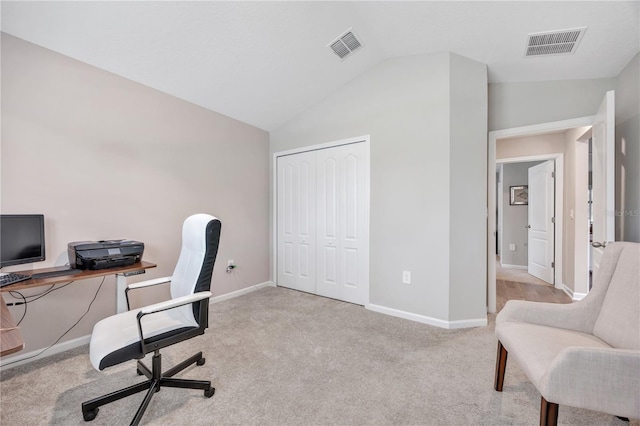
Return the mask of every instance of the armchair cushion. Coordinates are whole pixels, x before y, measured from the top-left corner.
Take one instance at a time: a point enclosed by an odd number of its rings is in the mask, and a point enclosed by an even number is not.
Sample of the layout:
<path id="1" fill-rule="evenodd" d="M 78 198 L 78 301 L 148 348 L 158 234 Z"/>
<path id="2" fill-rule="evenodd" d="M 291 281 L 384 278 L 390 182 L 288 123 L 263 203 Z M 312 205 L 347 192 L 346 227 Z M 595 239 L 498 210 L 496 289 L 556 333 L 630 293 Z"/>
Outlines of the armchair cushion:
<path id="1" fill-rule="evenodd" d="M 549 367 L 555 358 L 567 347 L 604 348 L 611 348 L 606 343 L 594 336 L 576 331 L 528 323 L 508 322 L 496 329 L 496 335 L 505 347 L 509 349 L 509 356 L 515 360 L 532 383 L 538 388 Z M 548 400 L 556 402 L 553 398 Z M 542 396 L 547 397 L 543 392 Z"/>

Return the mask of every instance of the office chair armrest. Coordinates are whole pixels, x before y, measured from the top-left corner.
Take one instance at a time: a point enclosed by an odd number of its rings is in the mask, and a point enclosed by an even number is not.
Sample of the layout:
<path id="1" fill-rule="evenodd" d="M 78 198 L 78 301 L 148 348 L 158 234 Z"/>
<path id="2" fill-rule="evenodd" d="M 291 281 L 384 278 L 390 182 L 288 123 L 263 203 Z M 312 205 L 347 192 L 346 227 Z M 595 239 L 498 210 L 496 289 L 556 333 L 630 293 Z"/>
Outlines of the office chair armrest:
<path id="1" fill-rule="evenodd" d="M 125 295 L 127 306 L 127 310 L 130 310 L 130 306 L 128 294 L 129 291 L 132 290 L 149 287 L 170 282 L 172 281 L 172 276 L 165 277 L 154 279 L 139 282 L 128 285 L 125 291 Z"/>
<path id="2" fill-rule="evenodd" d="M 140 342 L 145 353 L 147 353 L 145 349 L 146 345 L 141 321 L 144 316 L 160 312 L 171 309 L 173 309 L 196 302 L 201 300 L 210 298 L 213 294 L 208 291 L 200 292 L 193 294 L 184 296 L 147 306 L 140 310 L 137 315 L 137 320 Z"/>
<path id="3" fill-rule="evenodd" d="M 168 276 L 166 277 L 165 277 L 154 279 L 143 281 L 137 283 L 129 284 L 126 289 L 136 289 L 141 288 L 148 287 L 169 282 L 171 282 L 172 278 L 172 276 Z"/>
<path id="4" fill-rule="evenodd" d="M 178 307 L 211 297 L 212 293 L 208 291 L 204 291 L 180 297 L 166 301 L 161 302 L 151 305 L 145 307 L 141 309 L 138 315 L 140 317 L 146 315 L 151 314 Z"/>

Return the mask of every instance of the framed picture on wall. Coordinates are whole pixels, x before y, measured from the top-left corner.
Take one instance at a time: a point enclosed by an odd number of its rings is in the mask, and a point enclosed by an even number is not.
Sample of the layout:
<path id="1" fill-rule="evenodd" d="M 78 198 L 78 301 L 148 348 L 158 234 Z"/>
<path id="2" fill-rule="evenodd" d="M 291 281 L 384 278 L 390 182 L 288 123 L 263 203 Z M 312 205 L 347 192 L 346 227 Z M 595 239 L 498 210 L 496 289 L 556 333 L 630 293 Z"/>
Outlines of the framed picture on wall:
<path id="1" fill-rule="evenodd" d="M 510 186 L 510 205 L 528 205 L 528 185 L 520 185 L 518 186 Z"/>

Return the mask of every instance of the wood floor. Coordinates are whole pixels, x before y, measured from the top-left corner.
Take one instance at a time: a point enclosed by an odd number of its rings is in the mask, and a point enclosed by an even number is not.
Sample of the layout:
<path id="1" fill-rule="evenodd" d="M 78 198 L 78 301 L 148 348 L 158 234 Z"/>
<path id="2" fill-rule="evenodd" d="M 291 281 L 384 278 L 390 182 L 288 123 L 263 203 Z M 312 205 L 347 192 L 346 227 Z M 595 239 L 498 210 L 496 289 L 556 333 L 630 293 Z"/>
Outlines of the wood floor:
<path id="1" fill-rule="evenodd" d="M 499 312 L 508 300 L 523 300 L 544 302 L 557 303 L 572 303 L 571 299 L 565 292 L 550 285 L 546 285 L 522 283 L 498 279 L 496 282 L 496 309 Z"/>

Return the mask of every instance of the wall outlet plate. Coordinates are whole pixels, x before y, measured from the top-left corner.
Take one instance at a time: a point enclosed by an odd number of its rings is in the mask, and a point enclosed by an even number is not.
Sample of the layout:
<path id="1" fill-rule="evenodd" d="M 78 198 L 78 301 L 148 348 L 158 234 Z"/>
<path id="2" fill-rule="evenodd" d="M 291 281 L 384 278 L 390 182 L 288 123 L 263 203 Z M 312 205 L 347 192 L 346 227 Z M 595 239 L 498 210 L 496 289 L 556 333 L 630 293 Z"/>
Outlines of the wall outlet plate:
<path id="1" fill-rule="evenodd" d="M 403 271 L 402 276 L 402 280 L 403 284 L 410 284 L 411 282 L 411 272 L 409 271 Z"/>

